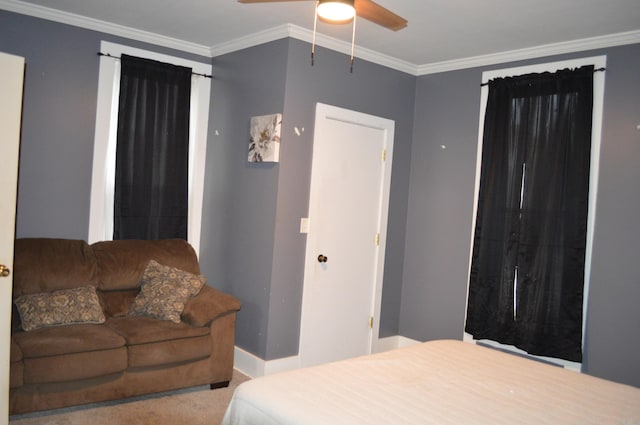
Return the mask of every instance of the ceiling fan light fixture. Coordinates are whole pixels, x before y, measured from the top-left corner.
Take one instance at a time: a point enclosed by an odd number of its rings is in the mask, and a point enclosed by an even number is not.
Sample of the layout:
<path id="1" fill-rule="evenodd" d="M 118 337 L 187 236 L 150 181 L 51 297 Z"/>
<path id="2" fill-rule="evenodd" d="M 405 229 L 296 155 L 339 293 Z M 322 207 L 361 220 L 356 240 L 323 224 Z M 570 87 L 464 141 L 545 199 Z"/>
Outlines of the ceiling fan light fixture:
<path id="1" fill-rule="evenodd" d="M 318 17 L 323 20 L 334 23 L 342 23 L 351 21 L 354 17 L 356 13 L 354 5 L 354 0 L 318 0 L 317 11 Z"/>

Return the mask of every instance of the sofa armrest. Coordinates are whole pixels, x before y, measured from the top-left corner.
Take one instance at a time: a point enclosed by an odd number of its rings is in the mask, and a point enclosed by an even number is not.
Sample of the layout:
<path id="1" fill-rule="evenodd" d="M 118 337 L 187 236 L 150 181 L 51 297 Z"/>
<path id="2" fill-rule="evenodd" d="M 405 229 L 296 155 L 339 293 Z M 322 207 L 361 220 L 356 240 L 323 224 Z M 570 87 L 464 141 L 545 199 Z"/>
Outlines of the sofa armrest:
<path id="1" fill-rule="evenodd" d="M 204 326 L 219 317 L 231 312 L 239 311 L 241 306 L 240 301 L 236 298 L 207 285 L 204 285 L 198 294 L 187 302 L 181 316 L 183 321 L 193 326 Z"/>

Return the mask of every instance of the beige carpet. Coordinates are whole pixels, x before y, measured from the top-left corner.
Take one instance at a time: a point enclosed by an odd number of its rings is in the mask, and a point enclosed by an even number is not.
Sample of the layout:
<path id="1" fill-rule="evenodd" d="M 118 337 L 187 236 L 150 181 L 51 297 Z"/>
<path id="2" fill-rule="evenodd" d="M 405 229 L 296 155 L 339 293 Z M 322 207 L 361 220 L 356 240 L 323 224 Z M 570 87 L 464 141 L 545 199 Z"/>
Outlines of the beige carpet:
<path id="1" fill-rule="evenodd" d="M 135 398 L 123 401 L 99 403 L 83 406 L 20 415 L 10 416 L 9 425 L 117 425 L 121 424 L 132 425 L 178 425 L 182 424 L 195 425 L 218 425 L 221 421 L 234 390 L 241 383 L 250 378 L 234 370 L 233 378 L 228 388 L 210 390 L 208 386 L 195 387 L 188 389 Z"/>

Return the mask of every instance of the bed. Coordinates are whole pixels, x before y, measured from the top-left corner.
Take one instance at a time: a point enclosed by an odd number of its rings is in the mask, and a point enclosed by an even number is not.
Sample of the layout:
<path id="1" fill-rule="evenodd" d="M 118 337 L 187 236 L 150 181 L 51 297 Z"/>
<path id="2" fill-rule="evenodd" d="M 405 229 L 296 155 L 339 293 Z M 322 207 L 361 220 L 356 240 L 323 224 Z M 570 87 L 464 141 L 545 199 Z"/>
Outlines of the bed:
<path id="1" fill-rule="evenodd" d="M 237 389 L 225 414 L 222 425 L 315 425 L 340 424 L 344 425 L 409 424 L 489 424 L 493 425 L 514 424 L 593 424 L 640 425 L 640 389 L 593 377 L 466 342 L 447 340 L 439 340 L 381 353 L 263 377 L 242 383 Z"/>

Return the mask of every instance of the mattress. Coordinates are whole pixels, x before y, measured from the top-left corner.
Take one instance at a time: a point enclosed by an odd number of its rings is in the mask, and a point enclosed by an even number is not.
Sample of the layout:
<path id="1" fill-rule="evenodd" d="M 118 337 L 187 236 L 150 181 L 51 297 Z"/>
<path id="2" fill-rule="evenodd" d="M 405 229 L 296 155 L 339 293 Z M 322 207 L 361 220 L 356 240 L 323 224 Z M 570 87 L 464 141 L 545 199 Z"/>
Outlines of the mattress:
<path id="1" fill-rule="evenodd" d="M 442 340 L 423 343 L 391 351 L 263 377 L 242 383 L 237 389 L 225 414 L 222 425 L 309 425 L 440 424 L 444 425 L 477 424 L 505 425 L 520 424 L 599 424 L 640 425 L 640 389 L 597 378 L 461 341 Z"/>

